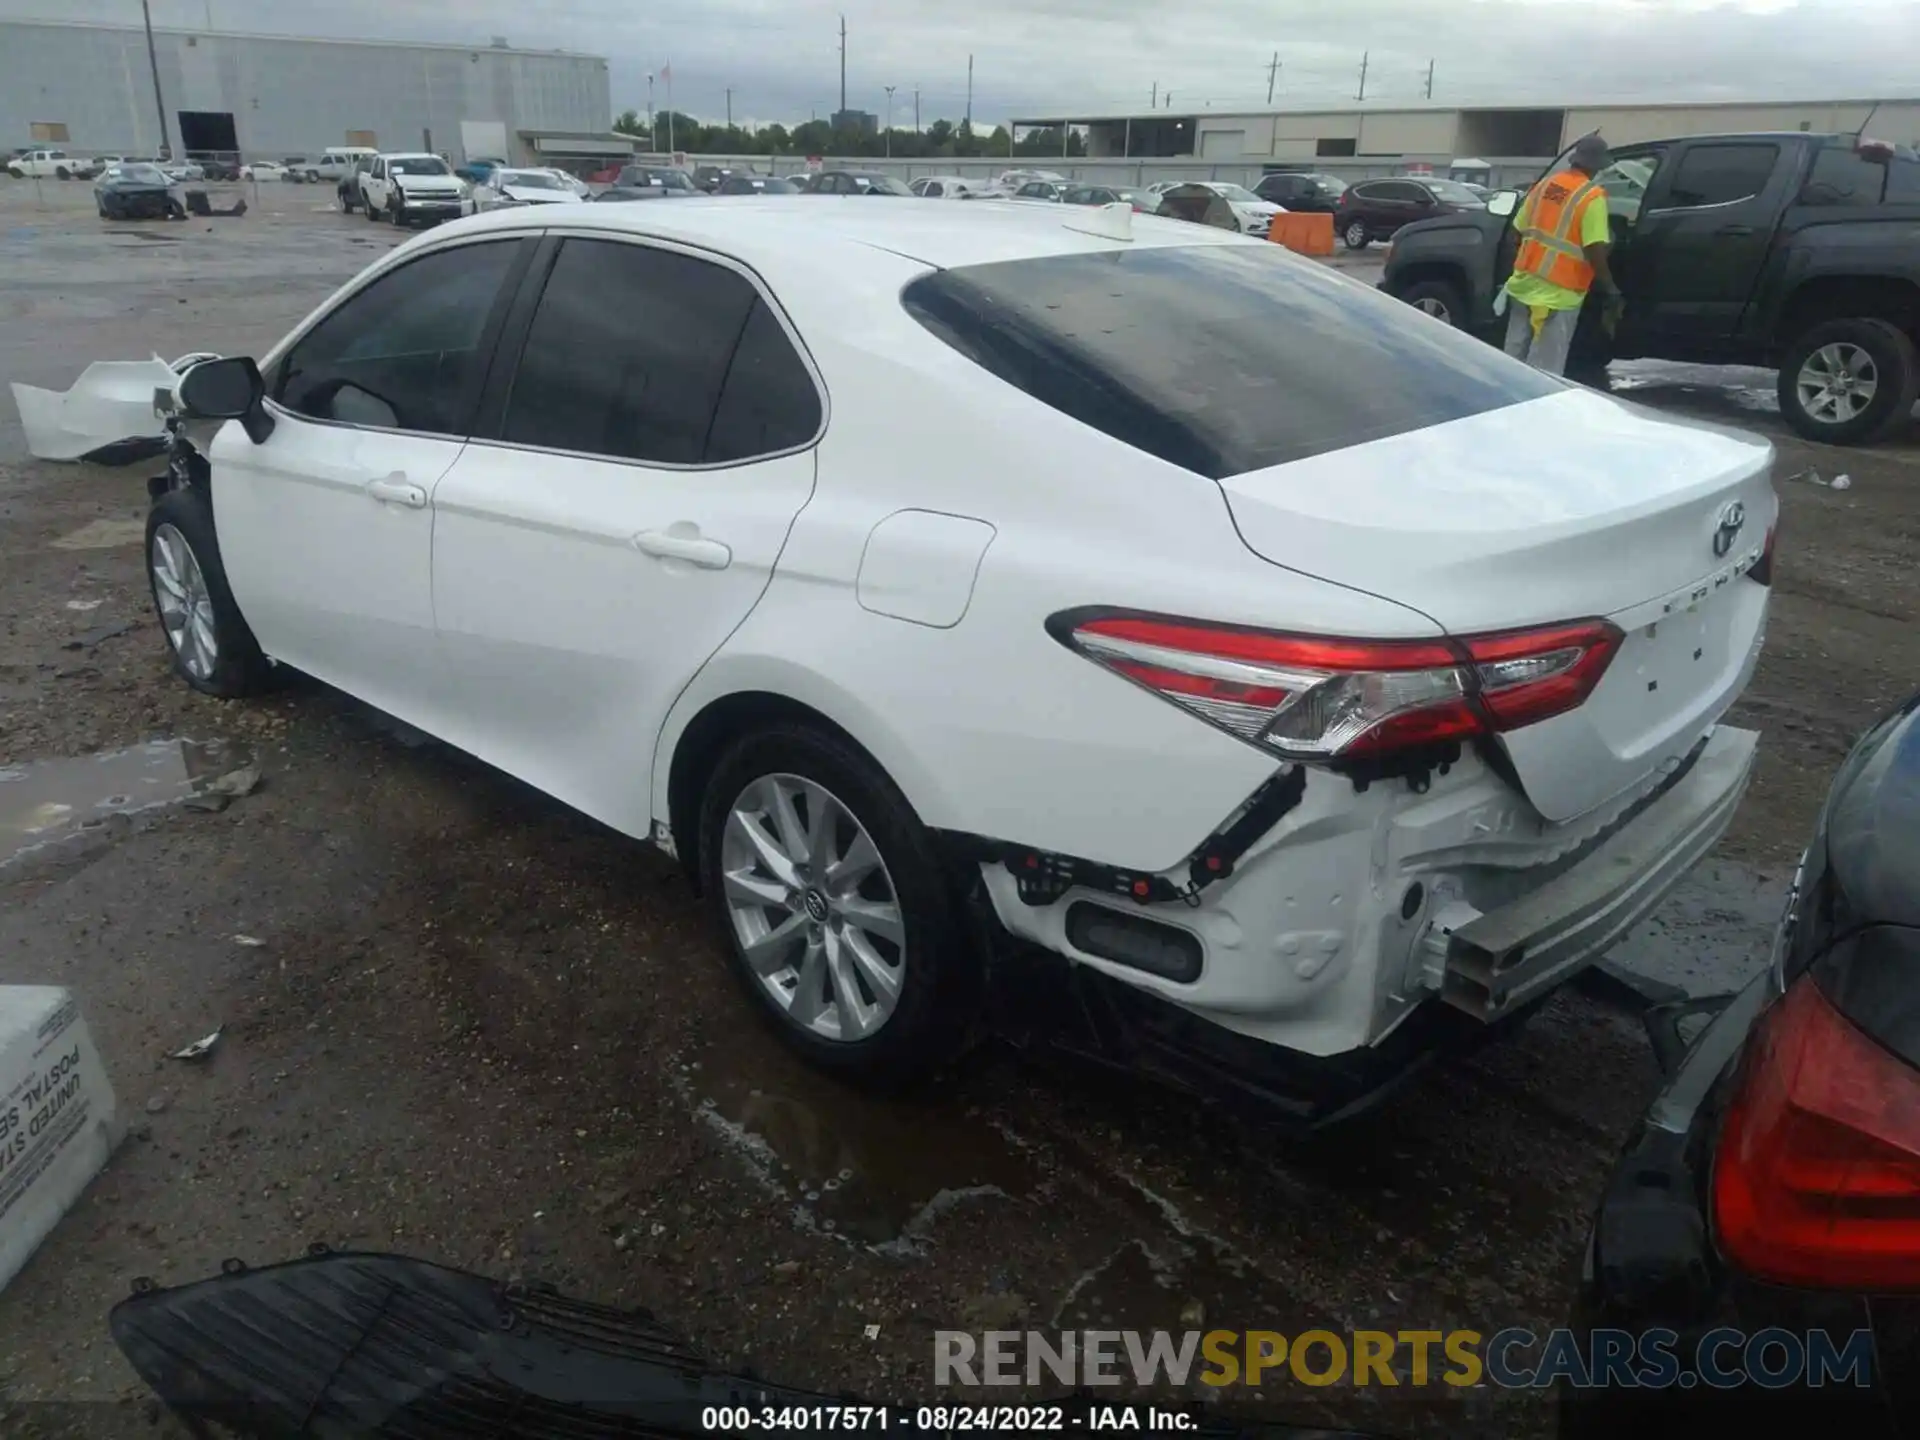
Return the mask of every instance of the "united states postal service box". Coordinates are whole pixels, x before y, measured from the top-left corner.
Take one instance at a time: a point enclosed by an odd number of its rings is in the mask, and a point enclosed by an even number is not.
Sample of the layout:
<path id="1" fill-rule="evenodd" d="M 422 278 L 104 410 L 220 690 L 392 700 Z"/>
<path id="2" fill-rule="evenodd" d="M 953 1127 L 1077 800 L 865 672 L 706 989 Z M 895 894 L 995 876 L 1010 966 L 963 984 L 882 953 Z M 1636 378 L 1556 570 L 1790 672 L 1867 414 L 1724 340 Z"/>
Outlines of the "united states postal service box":
<path id="1" fill-rule="evenodd" d="M 43 986 L 0 986 L 0 1288 L 8 1284 L 104 1165 L 124 1131 L 108 1080 L 73 995 L 63 988 Z"/>

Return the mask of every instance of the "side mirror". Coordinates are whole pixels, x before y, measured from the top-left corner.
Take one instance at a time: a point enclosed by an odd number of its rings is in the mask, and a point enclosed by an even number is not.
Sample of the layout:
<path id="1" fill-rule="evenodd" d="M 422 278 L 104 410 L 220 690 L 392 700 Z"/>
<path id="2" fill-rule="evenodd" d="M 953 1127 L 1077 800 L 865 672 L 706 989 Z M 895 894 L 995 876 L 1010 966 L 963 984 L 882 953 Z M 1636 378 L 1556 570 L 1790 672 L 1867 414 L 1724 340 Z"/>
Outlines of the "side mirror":
<path id="1" fill-rule="evenodd" d="M 239 419 L 253 443 L 262 443 L 272 433 L 273 421 L 264 408 L 264 383 L 254 359 L 247 357 L 230 357 L 202 362 L 186 372 L 177 388 L 181 408 L 188 417 L 220 420 Z"/>
<path id="2" fill-rule="evenodd" d="M 1519 196 L 1511 191 L 1503 191 L 1490 196 L 1486 202 L 1486 208 L 1489 213 L 1502 218 L 1511 217 L 1518 208 Z"/>

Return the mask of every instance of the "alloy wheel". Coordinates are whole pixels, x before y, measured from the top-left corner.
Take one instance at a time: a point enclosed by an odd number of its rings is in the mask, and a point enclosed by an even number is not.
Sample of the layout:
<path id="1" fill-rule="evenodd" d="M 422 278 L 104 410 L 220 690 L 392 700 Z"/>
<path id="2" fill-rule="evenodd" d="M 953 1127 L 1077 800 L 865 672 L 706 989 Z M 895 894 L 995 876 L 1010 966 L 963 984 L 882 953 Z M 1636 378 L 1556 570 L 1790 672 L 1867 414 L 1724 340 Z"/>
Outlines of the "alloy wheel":
<path id="1" fill-rule="evenodd" d="M 847 1042 L 865 1039 L 883 1028 L 897 1007 L 905 981 L 905 927 L 899 897 L 885 863 L 867 830 L 843 802 L 818 782 L 779 772 L 753 780 L 730 806 L 722 834 L 720 864 L 726 909 L 745 961 L 768 996 L 793 1024 L 825 1039 Z"/>
<path id="2" fill-rule="evenodd" d="M 1802 364 L 1795 381 L 1801 410 L 1820 423 L 1838 425 L 1854 420 L 1869 407 L 1878 388 L 1878 370 L 1870 354 L 1861 346 L 1842 341 L 1826 344 L 1811 353 Z"/>
<path id="3" fill-rule="evenodd" d="M 1440 299 L 1432 296 L 1425 296 L 1414 301 L 1414 308 L 1425 314 L 1450 324 L 1451 320 L 1450 311 Z"/>
<path id="4" fill-rule="evenodd" d="M 196 680 L 210 679 L 219 659 L 213 602 L 193 549 L 180 530 L 170 523 L 156 527 L 149 559 L 156 598 L 166 636 L 186 672 Z"/>

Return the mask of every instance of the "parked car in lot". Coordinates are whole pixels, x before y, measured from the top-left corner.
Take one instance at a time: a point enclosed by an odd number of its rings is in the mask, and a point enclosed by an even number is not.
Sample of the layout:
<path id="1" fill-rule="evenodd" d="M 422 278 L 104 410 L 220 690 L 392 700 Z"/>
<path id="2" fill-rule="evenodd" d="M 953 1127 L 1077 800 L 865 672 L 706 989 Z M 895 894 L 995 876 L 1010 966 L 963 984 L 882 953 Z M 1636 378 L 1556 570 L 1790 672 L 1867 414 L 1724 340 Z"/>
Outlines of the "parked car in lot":
<path id="1" fill-rule="evenodd" d="M 877 173 L 847 170 L 822 170 L 811 175 L 803 193 L 819 195 L 870 195 L 911 197 L 913 193 L 904 183 L 892 176 Z"/>
<path id="2" fill-rule="evenodd" d="M 1599 375 L 1609 360 L 1642 357 L 1775 367 L 1781 415 L 1801 436 L 1834 444 L 1870 443 L 1906 426 L 1920 388 L 1920 306 L 1920 251 L 1912 242 L 1920 216 L 1920 155 L 1911 149 L 1843 135 L 1788 133 L 1688 136 L 1619 147 L 1602 176 L 1614 234 L 1610 264 L 1628 302 L 1610 335 L 1591 305 L 1575 335 L 1569 372 Z M 1479 211 L 1418 225 L 1398 235 L 1381 284 L 1388 292 L 1497 343 L 1505 324 L 1491 303 L 1511 271 L 1518 238 L 1511 225 L 1518 197 Z"/>
<path id="3" fill-rule="evenodd" d="M 946 199 L 962 199 L 977 198 L 986 194 L 992 188 L 985 182 L 964 177 L 938 175 L 915 178 L 909 182 L 909 189 L 915 194 L 923 198 Z"/>
<path id="4" fill-rule="evenodd" d="M 454 169 L 454 175 L 476 186 L 484 182 L 494 170 L 504 167 L 509 163 L 503 158 L 497 157 L 480 157 L 471 160 Z"/>
<path id="5" fill-rule="evenodd" d="M 202 178 L 208 181 L 225 182 L 238 181 L 241 177 L 241 166 L 236 154 L 222 154 L 218 155 L 200 155 L 191 158 L 202 169 Z"/>
<path id="6" fill-rule="evenodd" d="M 554 167 L 535 167 L 544 169 L 544 173 L 551 175 L 579 198 L 583 200 L 591 198 L 593 192 L 589 184 L 577 175 L 569 171 Z"/>
<path id="7" fill-rule="evenodd" d="M 187 160 L 161 162 L 160 167 L 175 183 L 193 183 L 206 179 L 206 171 L 198 162 Z"/>
<path id="8" fill-rule="evenodd" d="M 708 194 L 717 193 L 724 182 L 739 172 L 733 167 L 710 165 L 697 165 L 693 171 L 692 179 L 696 188 Z"/>
<path id="9" fill-rule="evenodd" d="M 33 149 L 15 157 L 7 162 L 8 173 L 16 178 L 52 178 L 62 180 L 91 178 L 96 172 L 96 163 L 88 157 L 74 156 L 61 149 Z"/>
<path id="10" fill-rule="evenodd" d="M 1061 198 L 1065 204 L 1095 206 L 1118 203 L 1128 204 L 1136 213 L 1150 213 L 1155 207 L 1154 199 L 1132 189 L 1100 185 L 1075 184 L 1067 188 Z"/>
<path id="11" fill-rule="evenodd" d="M 937 1065 L 974 1032 L 989 974 L 976 937 L 1018 946 L 992 982 L 1042 987 L 1049 955 L 1114 1037 L 1190 1076 L 1300 1098 L 1295 1117 L 1338 1113 L 1434 1050 L 1472 1043 L 1550 993 L 1650 910 L 1728 824 L 1753 763 L 1755 735 L 1720 724 L 1754 667 L 1766 616 L 1776 509 L 1765 442 L 1664 419 L 1548 377 L 1269 243 L 1140 216 L 1121 239 L 1049 207 L 781 206 L 742 226 L 738 206 L 660 203 L 578 211 L 557 239 L 545 214 L 506 209 L 387 253 L 263 357 L 197 365 L 178 388 L 189 414 L 217 419 L 207 483 L 163 493 L 149 517 L 148 560 L 163 631 L 183 680 L 210 695 L 250 694 L 284 666 L 321 678 L 678 857 L 704 890 L 750 1000 L 808 1058 L 836 1072 L 895 1079 Z M 916 462 L 898 463 L 900 415 L 916 417 Z"/>
<path id="12" fill-rule="evenodd" d="M 1722 1006 L 1688 1049 L 1672 1043 L 1668 1080 L 1616 1165 L 1591 1229 L 1575 1315 L 1576 1328 L 1668 1336 L 1665 1359 L 1649 1348 L 1623 1357 L 1636 1372 L 1666 1366 L 1665 1383 L 1565 1393 L 1560 1434 L 1569 1438 L 1823 1432 L 1868 1440 L 1910 1438 L 1920 1372 L 1920 1331 L 1913 1325 L 1920 1274 L 1920 896 L 1912 881 L 1920 859 L 1920 696 L 1870 728 L 1841 766 L 1796 875 L 1768 964 Z M 1777 1338 L 1769 1363 L 1783 1384 L 1729 1384 L 1693 1364 L 1740 1373 L 1754 1336 Z M 1808 1336 L 1819 1335 L 1853 1375 L 1825 1378 Z"/>
<path id="13" fill-rule="evenodd" d="M 1485 203 L 1459 182 L 1427 177 L 1400 177 L 1358 182 L 1342 192 L 1334 211 L 1334 226 L 1349 250 L 1362 250 L 1373 241 L 1393 238 L 1405 225 L 1443 215 L 1485 212 Z"/>
<path id="14" fill-rule="evenodd" d="M 548 170 L 496 167 L 481 184 L 472 187 L 474 209 L 482 211 L 519 205 L 577 204 L 581 196 L 560 178 Z"/>
<path id="15" fill-rule="evenodd" d="M 184 204 L 177 192 L 177 183 L 157 166 L 149 163 L 126 163 L 107 167 L 94 183 L 97 211 L 101 219 L 175 218 L 185 216 Z"/>
<path id="16" fill-rule="evenodd" d="M 1212 191 L 1226 202 L 1241 229 L 1248 234 L 1265 237 L 1271 227 L 1274 215 L 1281 213 L 1281 207 L 1256 195 L 1245 187 L 1233 182 L 1209 181 L 1190 182 Z"/>
<path id="17" fill-rule="evenodd" d="M 617 190 L 660 190 L 678 198 L 690 198 L 701 193 L 694 185 L 688 172 L 675 167 L 640 164 L 630 164 L 619 170 L 613 188 Z"/>
<path id="18" fill-rule="evenodd" d="M 1336 214 L 1340 198 L 1348 188 L 1347 182 L 1335 176 L 1311 172 L 1280 172 L 1263 176 L 1253 188 L 1254 194 L 1291 212 Z"/>
<path id="19" fill-rule="evenodd" d="M 398 227 L 417 221 L 435 222 L 472 213 L 473 203 L 468 185 L 453 175 L 446 161 L 437 155 L 422 153 L 377 154 L 360 177 L 362 201 L 369 220 L 385 218 Z"/>
<path id="20" fill-rule="evenodd" d="M 242 165 L 240 175 L 241 180 L 259 183 L 284 181 L 290 178 L 286 167 L 279 162 L 270 160 L 253 160 Z"/>
<path id="21" fill-rule="evenodd" d="M 1037 201 L 1045 203 L 1060 203 L 1073 182 L 1046 180 L 1033 180 L 1023 184 L 1014 191 L 1011 198 L 1022 201 Z"/>
<path id="22" fill-rule="evenodd" d="M 799 188 L 787 179 L 768 175 L 735 173 L 723 180 L 715 193 L 723 196 L 736 195 L 790 195 L 800 193 Z"/>
<path id="23" fill-rule="evenodd" d="M 324 150 L 310 168 L 309 179 L 318 182 L 332 182 L 337 186 L 356 171 L 363 160 L 369 160 L 379 153 L 375 148 L 363 146 L 333 146 Z"/>
<path id="24" fill-rule="evenodd" d="M 318 162 L 303 155 L 286 156 L 281 163 L 283 174 L 282 178 L 293 183 L 307 183 L 316 182 L 319 178 Z"/>
<path id="25" fill-rule="evenodd" d="M 365 207 L 364 178 L 378 157 L 376 153 L 358 157 L 351 168 L 346 171 L 336 183 L 336 201 L 342 213 L 350 214 Z"/>

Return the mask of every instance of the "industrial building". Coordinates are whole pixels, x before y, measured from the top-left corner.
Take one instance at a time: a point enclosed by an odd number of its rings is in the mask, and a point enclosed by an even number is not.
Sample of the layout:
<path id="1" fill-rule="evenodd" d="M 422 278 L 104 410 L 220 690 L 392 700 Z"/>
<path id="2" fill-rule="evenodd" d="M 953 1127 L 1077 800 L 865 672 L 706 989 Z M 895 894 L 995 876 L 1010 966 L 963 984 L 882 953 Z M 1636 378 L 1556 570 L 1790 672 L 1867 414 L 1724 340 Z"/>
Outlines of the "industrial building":
<path id="1" fill-rule="evenodd" d="M 631 151 L 609 134 L 612 114 L 607 60 L 591 55 L 512 48 L 503 37 L 481 45 L 420 44 L 307 38 L 156 28 L 152 63 L 143 27 L 24 20 L 0 23 L 0 145 L 52 144 L 81 153 L 241 153 L 251 159 L 315 154 L 328 145 L 358 144 L 390 149 L 429 149 L 465 159 L 463 136 L 505 137 L 511 160 L 583 158 Z"/>
<path id="2" fill-rule="evenodd" d="M 1850 132 L 1866 124 L 1877 138 L 1920 144 L 1920 99 L 1886 100 L 1859 99 L 1788 102 L 1455 107 L 1434 105 L 1291 108 L 1230 113 L 1153 110 L 1136 114 L 1025 116 L 1014 121 L 1016 135 L 1036 127 L 1059 131 L 1066 125 L 1083 137 L 1089 158 L 1146 160 L 1195 159 L 1257 169 L 1278 166 L 1320 168 L 1343 174 L 1391 171 L 1408 164 L 1448 165 L 1465 156 L 1485 161 L 1497 172 L 1504 163 L 1533 165 L 1556 154 L 1578 136 L 1597 130 L 1613 144 L 1692 134 L 1761 131 Z"/>

